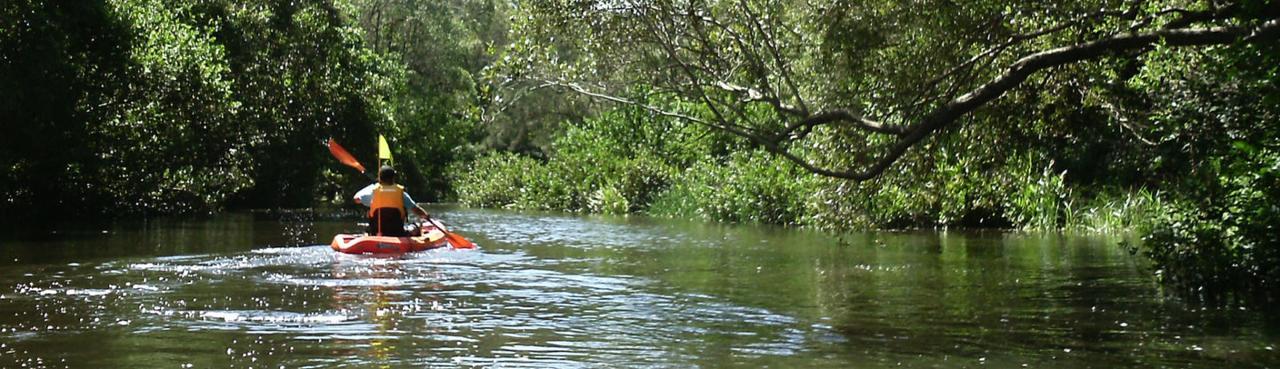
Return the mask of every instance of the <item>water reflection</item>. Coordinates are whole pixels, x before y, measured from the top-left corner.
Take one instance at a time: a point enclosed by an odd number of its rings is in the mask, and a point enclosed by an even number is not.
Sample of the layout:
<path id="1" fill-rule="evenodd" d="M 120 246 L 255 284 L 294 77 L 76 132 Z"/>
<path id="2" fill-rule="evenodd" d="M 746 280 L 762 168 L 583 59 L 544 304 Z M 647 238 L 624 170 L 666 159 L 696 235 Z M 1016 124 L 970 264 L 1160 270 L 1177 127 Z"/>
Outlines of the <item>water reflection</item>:
<path id="1" fill-rule="evenodd" d="M 483 247 L 472 251 L 434 250 L 391 258 L 335 254 L 327 246 L 265 247 L 258 241 L 271 225 L 258 218 L 178 226 L 169 234 L 122 237 L 189 244 L 137 249 L 125 246 L 91 255 L 61 252 L 5 251 L 31 261 L 0 267 L 0 367 L 305 367 L 328 366 L 378 367 L 469 366 L 534 367 L 972 367 L 1111 367 L 1115 366 L 1264 367 L 1278 363 L 1275 335 L 1264 330 L 1265 312 L 1191 309 L 1162 297 L 1135 260 L 1113 246 L 1090 238 L 1001 234 L 882 233 L 846 236 L 843 243 L 821 234 L 756 227 L 719 226 L 636 218 L 591 217 L 434 209 Z M 284 220 L 277 223 L 276 231 L 327 234 L 351 225 L 349 221 Z M 100 239 L 99 247 L 117 247 L 119 234 Z"/>

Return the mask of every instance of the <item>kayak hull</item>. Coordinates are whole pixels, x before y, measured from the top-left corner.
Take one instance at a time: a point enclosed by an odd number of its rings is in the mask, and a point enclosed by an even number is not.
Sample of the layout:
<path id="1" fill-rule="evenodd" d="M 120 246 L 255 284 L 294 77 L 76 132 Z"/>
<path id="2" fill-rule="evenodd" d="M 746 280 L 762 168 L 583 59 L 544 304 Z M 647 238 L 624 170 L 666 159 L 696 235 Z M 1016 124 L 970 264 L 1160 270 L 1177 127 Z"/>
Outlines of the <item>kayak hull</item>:
<path id="1" fill-rule="evenodd" d="M 424 235 L 413 237 L 394 237 L 348 234 L 337 234 L 331 243 L 331 248 L 335 251 L 350 254 L 394 254 L 429 250 L 450 246 L 443 233 L 437 230 L 433 230 Z"/>

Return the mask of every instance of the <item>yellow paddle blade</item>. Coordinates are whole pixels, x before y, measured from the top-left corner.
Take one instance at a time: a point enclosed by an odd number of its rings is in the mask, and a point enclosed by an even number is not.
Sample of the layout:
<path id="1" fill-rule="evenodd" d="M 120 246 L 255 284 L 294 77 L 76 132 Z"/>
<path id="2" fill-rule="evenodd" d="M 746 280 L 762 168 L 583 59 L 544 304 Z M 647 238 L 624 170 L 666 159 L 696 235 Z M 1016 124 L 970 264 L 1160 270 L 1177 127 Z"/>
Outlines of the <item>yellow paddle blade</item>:
<path id="1" fill-rule="evenodd" d="M 384 159 L 392 162 L 392 155 L 387 142 L 383 136 L 379 134 L 379 159 Z"/>

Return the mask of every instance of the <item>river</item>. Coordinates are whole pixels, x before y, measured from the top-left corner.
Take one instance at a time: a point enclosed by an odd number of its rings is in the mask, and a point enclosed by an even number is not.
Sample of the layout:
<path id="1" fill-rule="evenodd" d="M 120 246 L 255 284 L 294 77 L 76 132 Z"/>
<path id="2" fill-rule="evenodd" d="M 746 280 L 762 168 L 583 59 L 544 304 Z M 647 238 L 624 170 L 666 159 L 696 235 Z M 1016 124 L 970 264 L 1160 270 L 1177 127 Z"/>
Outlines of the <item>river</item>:
<path id="1" fill-rule="evenodd" d="M 437 250 L 392 257 L 341 255 L 326 245 L 335 232 L 355 230 L 354 219 L 301 212 L 280 215 L 228 214 L 209 219 L 72 227 L 33 239 L 0 241 L 0 367 L 143 368 L 475 367 L 880 368 L 1110 368 L 1121 367 L 1244 368 L 1280 366 L 1280 326 L 1274 313 L 1237 307 L 1203 308 L 1163 295 L 1144 264 L 1108 238 L 999 232 L 878 232 L 842 236 L 761 226 L 721 225 L 640 217 L 580 216 L 437 207 L 430 210 L 481 247 L 474 251 Z"/>

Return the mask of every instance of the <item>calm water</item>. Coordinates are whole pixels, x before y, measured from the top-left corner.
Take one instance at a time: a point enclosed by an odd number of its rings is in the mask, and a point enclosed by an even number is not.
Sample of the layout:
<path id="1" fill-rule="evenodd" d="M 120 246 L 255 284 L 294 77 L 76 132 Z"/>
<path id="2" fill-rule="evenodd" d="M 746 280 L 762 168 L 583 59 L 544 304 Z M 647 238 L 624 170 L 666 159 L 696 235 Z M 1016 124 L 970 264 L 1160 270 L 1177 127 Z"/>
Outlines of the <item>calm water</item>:
<path id="1" fill-rule="evenodd" d="M 1196 309 L 1161 295 L 1140 263 L 1108 239 L 999 233 L 869 233 L 838 240 L 823 234 L 747 226 L 723 226 L 642 218 L 585 217 L 439 208 L 432 211 L 482 247 L 471 251 L 433 251 L 387 258 L 335 254 L 326 244 L 333 233 L 356 228 L 349 219 L 298 214 L 280 216 L 230 215 L 204 221 L 162 222 L 65 231 L 41 241 L 0 241 L 0 367 L 255 367 L 706 367 L 780 368 L 983 367 L 1115 368 L 1120 367 L 1236 368 L 1280 366 L 1280 331 L 1274 313 L 1236 308 Z"/>

